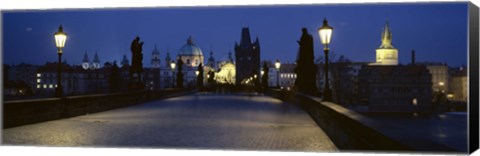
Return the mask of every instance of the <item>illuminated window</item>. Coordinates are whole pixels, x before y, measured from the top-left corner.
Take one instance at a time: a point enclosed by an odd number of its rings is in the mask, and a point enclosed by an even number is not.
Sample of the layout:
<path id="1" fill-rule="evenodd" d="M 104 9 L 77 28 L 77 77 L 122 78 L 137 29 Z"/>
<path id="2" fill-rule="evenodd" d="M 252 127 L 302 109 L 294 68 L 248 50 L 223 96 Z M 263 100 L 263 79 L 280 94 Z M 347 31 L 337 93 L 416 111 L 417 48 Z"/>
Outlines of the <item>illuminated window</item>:
<path id="1" fill-rule="evenodd" d="M 37 73 L 37 77 L 41 77 L 41 74 L 39 73 Z"/>
<path id="2" fill-rule="evenodd" d="M 41 83 L 41 79 L 37 79 L 37 83 Z"/>
<path id="3" fill-rule="evenodd" d="M 44 83 L 43 88 L 47 88 L 47 85 L 45 84 Z"/>
<path id="4" fill-rule="evenodd" d="M 39 83 L 37 86 L 37 89 L 42 87 L 41 86 Z"/>
<path id="5" fill-rule="evenodd" d="M 53 85 L 51 84 L 50 83 L 49 88 L 53 88 Z"/>

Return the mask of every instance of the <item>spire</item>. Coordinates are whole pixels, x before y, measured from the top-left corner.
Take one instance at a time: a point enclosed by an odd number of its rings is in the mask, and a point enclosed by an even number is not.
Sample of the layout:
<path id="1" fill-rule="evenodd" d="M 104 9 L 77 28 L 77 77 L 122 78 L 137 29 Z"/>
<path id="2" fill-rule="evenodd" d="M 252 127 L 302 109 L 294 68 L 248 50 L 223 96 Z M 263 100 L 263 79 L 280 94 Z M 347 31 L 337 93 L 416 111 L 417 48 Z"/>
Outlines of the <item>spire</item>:
<path id="1" fill-rule="evenodd" d="M 100 62 L 97 51 L 96 50 L 93 62 L 96 63 L 100 63 Z"/>
<path id="2" fill-rule="evenodd" d="M 389 29 L 388 21 L 388 17 L 387 17 L 385 25 L 384 30 L 382 33 L 382 46 L 381 44 L 380 48 L 386 48 L 390 49 L 393 48 L 392 41 L 392 34 L 390 30 Z"/>
<path id="3" fill-rule="evenodd" d="M 152 55 L 159 54 L 159 52 L 157 48 L 157 47 L 156 43 L 154 46 L 154 50 L 152 51 Z"/>
<path id="4" fill-rule="evenodd" d="M 84 57 L 82 61 L 84 63 L 89 62 L 88 56 L 86 50 L 84 56 Z"/>
<path id="5" fill-rule="evenodd" d="M 242 33 L 240 42 L 240 46 L 245 47 L 250 47 L 251 43 L 251 39 L 249 29 L 248 27 L 244 27 L 242 30 Z"/>
<path id="6" fill-rule="evenodd" d="M 213 50 L 211 50 L 210 53 L 209 61 L 212 60 L 214 60 L 213 55 Z"/>
<path id="7" fill-rule="evenodd" d="M 213 56 L 213 50 L 210 51 L 210 56 L 208 60 L 208 65 L 211 67 L 215 68 L 215 60 Z"/>
<path id="8" fill-rule="evenodd" d="M 193 41 L 192 37 L 190 35 L 189 38 L 187 40 L 187 44 L 189 45 L 193 45 L 194 44 Z"/>
<path id="9" fill-rule="evenodd" d="M 121 64 L 122 66 L 129 65 L 129 60 L 128 60 L 126 55 L 123 55 L 123 60 L 122 58 Z"/>
<path id="10" fill-rule="evenodd" d="M 170 65 L 171 60 L 169 52 L 169 49 L 167 49 L 165 60 L 165 62 L 167 65 L 168 68 Z"/>
<path id="11" fill-rule="evenodd" d="M 229 52 L 228 55 L 228 61 L 233 63 L 233 60 L 231 52 Z"/>

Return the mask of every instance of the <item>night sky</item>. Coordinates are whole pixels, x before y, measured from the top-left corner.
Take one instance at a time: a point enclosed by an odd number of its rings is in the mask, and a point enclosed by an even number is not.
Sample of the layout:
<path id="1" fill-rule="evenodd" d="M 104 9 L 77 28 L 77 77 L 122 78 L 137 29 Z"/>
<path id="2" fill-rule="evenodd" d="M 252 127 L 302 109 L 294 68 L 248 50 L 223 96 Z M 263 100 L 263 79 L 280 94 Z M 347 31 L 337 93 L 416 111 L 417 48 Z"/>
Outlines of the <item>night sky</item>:
<path id="1" fill-rule="evenodd" d="M 417 56 L 417 61 L 428 61 L 445 62 L 452 66 L 467 65 L 467 2 L 447 3 L 375 4 L 276 6 L 211 7 L 164 8 L 120 9 L 47 10 L 35 11 L 9 11 L 3 13 L 3 61 L 7 64 L 29 63 L 41 65 L 48 61 L 57 61 L 56 49 L 53 35 L 61 23 L 69 37 L 64 50 L 64 56 L 69 64 L 81 64 L 85 50 L 92 61 L 95 51 L 98 51 L 101 62 L 117 60 L 119 62 L 125 53 L 131 61 L 130 43 L 138 34 L 144 42 L 144 66 L 150 66 L 151 53 L 155 44 L 159 48 L 163 66 L 167 48 L 172 55 L 176 55 L 181 47 L 185 44 L 188 37 L 192 36 L 196 45 L 202 49 L 206 60 L 210 56 L 209 51 L 213 49 L 215 59 L 220 60 L 227 60 L 229 50 L 234 54 L 234 43 L 240 41 L 242 27 L 249 27 L 253 39 L 258 36 L 260 43 L 262 60 L 274 60 L 278 58 L 283 62 L 293 62 L 296 58 L 298 47 L 297 41 L 301 35 L 301 28 L 306 27 L 313 36 L 315 45 L 315 56 L 323 55 L 317 30 L 321 26 L 324 16 L 328 19 L 330 25 L 334 28 L 331 49 L 337 56 L 344 55 L 351 60 L 359 62 L 375 62 L 375 49 L 379 47 L 381 42 L 381 35 L 387 16 L 393 36 L 393 44 L 399 51 L 399 61 L 403 64 L 409 63 L 411 50 L 415 49 Z"/>

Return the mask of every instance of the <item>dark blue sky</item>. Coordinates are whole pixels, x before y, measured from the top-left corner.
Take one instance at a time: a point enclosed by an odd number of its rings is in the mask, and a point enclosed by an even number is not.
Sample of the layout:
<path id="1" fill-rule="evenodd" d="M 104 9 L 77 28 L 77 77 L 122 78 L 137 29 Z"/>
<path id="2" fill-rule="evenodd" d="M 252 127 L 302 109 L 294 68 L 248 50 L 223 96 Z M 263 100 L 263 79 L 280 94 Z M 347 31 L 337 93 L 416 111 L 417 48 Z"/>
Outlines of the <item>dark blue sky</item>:
<path id="1" fill-rule="evenodd" d="M 3 12 L 3 50 L 4 64 L 17 64 L 23 62 L 35 64 L 43 64 L 47 61 L 56 61 L 57 57 L 53 34 L 61 23 L 69 36 L 64 51 L 64 56 L 70 64 L 80 64 L 86 50 L 91 60 L 96 50 L 102 62 L 115 60 L 120 61 L 124 53 L 130 58 L 129 46 L 135 36 L 139 35 L 144 42 L 144 66 L 150 66 L 151 51 L 156 43 L 160 51 L 163 65 L 167 48 L 175 55 L 191 34 L 195 43 L 204 51 L 205 59 L 209 57 L 210 48 L 214 50 L 214 55 L 217 60 L 226 60 L 229 51 L 234 52 L 233 47 L 235 42 L 239 42 L 242 27 L 249 26 L 252 38 L 259 37 L 261 48 L 261 54 L 262 60 L 274 60 L 278 58 L 283 62 L 294 62 L 302 27 L 306 27 L 313 36 L 315 45 L 315 56 L 323 55 L 322 49 L 316 29 L 321 26 L 323 18 L 327 17 L 334 31 L 331 47 L 331 51 L 339 55 L 343 55 L 354 61 L 375 62 L 375 50 L 380 44 L 381 33 L 388 15 L 390 28 L 393 34 L 393 45 L 399 49 L 399 57 L 402 64 L 409 63 L 411 50 L 415 49 L 417 56 L 417 61 L 432 61 L 445 62 L 452 66 L 459 66 L 467 63 L 467 3 L 423 3 L 401 4 L 371 4 L 291 6 L 206 7 L 180 8 L 107 9 L 20 11 Z"/>

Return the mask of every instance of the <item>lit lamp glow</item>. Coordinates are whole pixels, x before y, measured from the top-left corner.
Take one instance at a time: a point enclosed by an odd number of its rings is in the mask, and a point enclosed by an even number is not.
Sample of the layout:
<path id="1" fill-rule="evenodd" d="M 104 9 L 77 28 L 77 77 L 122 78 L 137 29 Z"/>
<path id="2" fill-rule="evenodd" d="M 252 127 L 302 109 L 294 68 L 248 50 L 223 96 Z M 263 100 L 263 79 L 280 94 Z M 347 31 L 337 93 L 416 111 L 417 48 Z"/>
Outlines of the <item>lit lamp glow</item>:
<path id="1" fill-rule="evenodd" d="M 321 43 L 326 46 L 323 48 L 325 49 L 329 49 L 328 46 L 330 44 L 332 35 L 333 29 L 332 27 L 328 25 L 328 21 L 325 19 L 324 19 L 322 27 L 318 29 L 318 33 L 319 33 L 321 39 Z"/>
<path id="2" fill-rule="evenodd" d="M 170 66 L 172 70 L 172 72 L 175 68 L 176 65 L 173 61 L 172 63 L 171 61 Z"/>
<path id="3" fill-rule="evenodd" d="M 56 46 L 58 49 L 58 53 L 63 53 L 62 48 L 64 48 L 67 38 L 67 34 L 64 32 L 63 31 L 63 27 L 60 25 L 58 32 L 57 32 L 54 34 Z"/>

